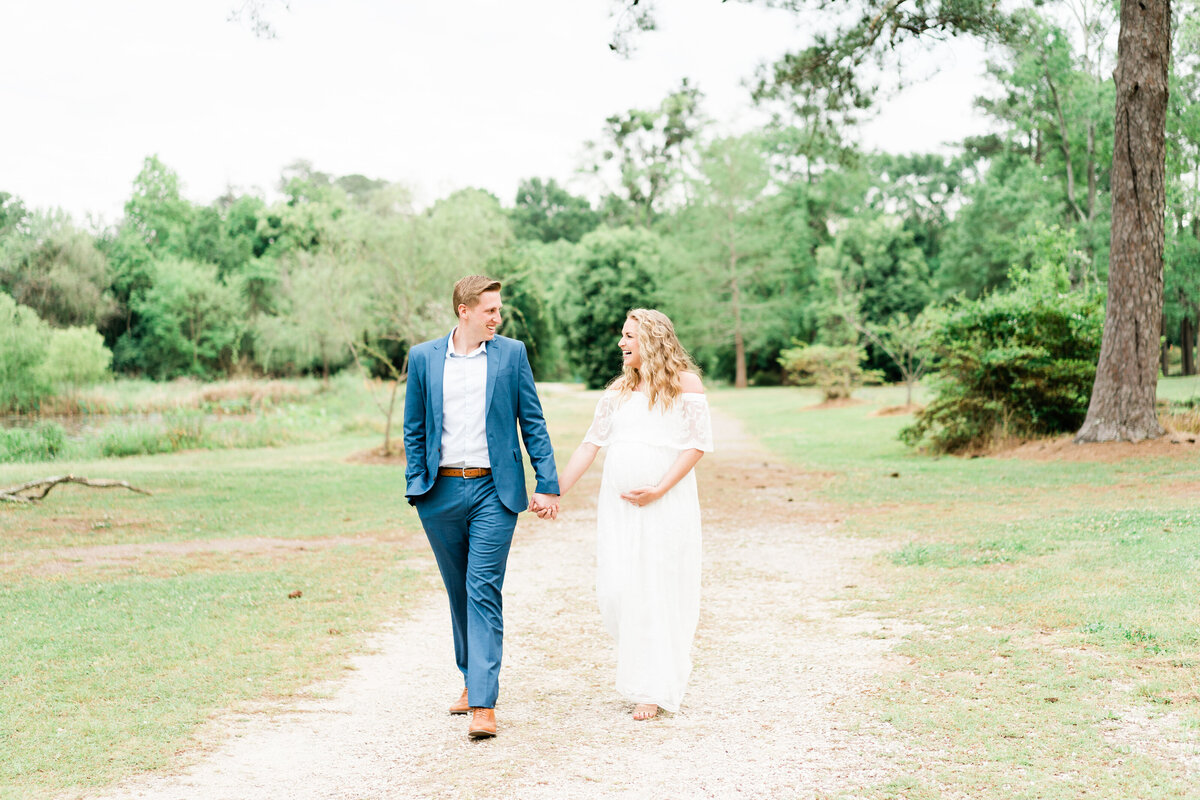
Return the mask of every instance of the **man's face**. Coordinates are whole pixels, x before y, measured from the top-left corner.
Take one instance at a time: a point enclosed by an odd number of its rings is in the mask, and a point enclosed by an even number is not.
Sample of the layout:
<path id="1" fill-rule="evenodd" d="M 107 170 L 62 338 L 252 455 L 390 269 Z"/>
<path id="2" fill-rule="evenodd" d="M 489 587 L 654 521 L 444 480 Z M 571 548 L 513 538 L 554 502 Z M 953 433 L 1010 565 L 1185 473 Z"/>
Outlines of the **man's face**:
<path id="1" fill-rule="evenodd" d="M 474 307 L 468 307 L 464 304 L 459 306 L 459 323 L 462 330 L 470 341 L 489 341 L 493 339 L 502 321 L 501 314 L 502 303 L 500 291 L 487 291 L 482 293 Z"/>

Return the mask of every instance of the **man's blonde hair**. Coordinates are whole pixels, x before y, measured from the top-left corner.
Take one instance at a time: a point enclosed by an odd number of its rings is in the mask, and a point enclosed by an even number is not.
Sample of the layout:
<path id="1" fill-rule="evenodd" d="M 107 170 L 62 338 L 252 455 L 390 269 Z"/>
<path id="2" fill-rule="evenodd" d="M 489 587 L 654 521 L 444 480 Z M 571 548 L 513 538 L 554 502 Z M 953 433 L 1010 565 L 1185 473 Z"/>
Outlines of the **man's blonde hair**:
<path id="1" fill-rule="evenodd" d="M 489 291 L 499 291 L 502 285 L 500 281 L 482 275 L 472 275 L 461 278 L 455 285 L 453 292 L 453 310 L 456 317 L 458 316 L 458 309 L 460 305 L 465 305 L 469 308 L 473 308 L 477 304 L 482 293 Z"/>

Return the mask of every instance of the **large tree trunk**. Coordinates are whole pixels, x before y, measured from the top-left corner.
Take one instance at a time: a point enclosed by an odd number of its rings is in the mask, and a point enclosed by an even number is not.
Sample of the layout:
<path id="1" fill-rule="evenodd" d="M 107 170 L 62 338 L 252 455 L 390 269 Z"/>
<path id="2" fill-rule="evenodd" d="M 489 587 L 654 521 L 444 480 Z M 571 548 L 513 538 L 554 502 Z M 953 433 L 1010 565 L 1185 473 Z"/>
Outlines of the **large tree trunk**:
<path id="1" fill-rule="evenodd" d="M 1111 251 L 1106 317 L 1097 372 L 1087 416 L 1075 440 L 1081 442 L 1124 440 L 1138 441 L 1163 435 L 1156 416 L 1155 405 L 1162 309 L 1165 190 L 1165 117 L 1167 108 L 1170 49 L 1170 0 L 1122 2 L 1117 67 L 1115 71 L 1116 101 L 1114 152 L 1111 173 L 1112 199 Z"/>

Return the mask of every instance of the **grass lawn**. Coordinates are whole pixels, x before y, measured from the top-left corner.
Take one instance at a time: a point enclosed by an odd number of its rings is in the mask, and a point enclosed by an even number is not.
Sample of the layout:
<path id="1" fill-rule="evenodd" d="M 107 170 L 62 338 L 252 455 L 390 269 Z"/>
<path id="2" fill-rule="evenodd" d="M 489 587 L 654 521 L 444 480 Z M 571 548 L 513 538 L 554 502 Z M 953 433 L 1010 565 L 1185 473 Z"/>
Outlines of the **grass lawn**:
<path id="1" fill-rule="evenodd" d="M 0 504 L 0 800 L 49 796 L 59 790 L 102 786 L 128 775 L 165 766 L 181 750 L 195 743 L 195 730 L 217 713 L 296 693 L 322 679 L 336 677 L 370 632 L 402 613 L 415 594 L 441 589 L 415 512 L 404 499 L 403 465 L 367 463 L 351 458 L 381 444 L 382 419 L 361 386 L 338 382 L 326 393 L 301 381 L 291 394 L 307 393 L 309 401 L 279 404 L 265 415 L 268 422 L 283 428 L 285 446 L 240 449 L 194 449 L 160 455 L 0 464 L 0 486 L 61 473 L 124 479 L 153 495 L 60 485 L 39 505 Z M 123 412 L 192 404 L 203 395 L 243 397 L 256 387 L 153 387 L 132 383 L 112 389 L 105 405 Z M 548 384 L 542 390 L 552 437 L 570 452 L 590 422 L 590 408 L 565 398 L 572 390 Z"/>
<path id="2" fill-rule="evenodd" d="M 407 596 L 436 584 L 427 571 L 410 568 L 415 550 L 424 546 L 416 516 L 404 499 L 403 468 L 350 462 L 346 457 L 379 444 L 379 437 L 335 435 L 325 440 L 275 448 L 188 451 L 166 455 L 90 461 L 0 465 L 0 485 L 63 472 L 124 479 L 153 493 L 149 498 L 118 489 L 101 491 L 71 485 L 56 488 L 40 506 L 0 506 L 0 798 L 44 796 L 65 788 L 103 785 L 125 775 L 163 766 L 214 713 L 246 702 L 285 696 L 339 672 L 370 631 L 403 611 Z"/>
<path id="3" fill-rule="evenodd" d="M 739 417 L 767 445 L 812 473 L 814 498 L 841 509 L 839 534 L 879 540 L 878 590 L 849 590 L 857 608 L 916 624 L 901 653 L 908 665 L 884 677 L 864 705 L 894 726 L 914 754 L 896 783 L 877 788 L 877 797 L 1195 797 L 1187 776 L 1165 767 L 1160 755 L 1195 751 L 1200 725 L 1200 610 L 1195 600 L 1200 570 L 1200 457 L 1162 457 L 1112 462 L 937 458 L 913 454 L 895 439 L 906 416 L 870 416 L 871 410 L 903 402 L 903 389 L 862 389 L 864 404 L 814 410 L 815 394 L 799 389 L 715 390 L 713 405 Z M 93 787 L 167 764 L 214 714 L 291 694 L 339 672 L 372 630 L 400 613 L 416 594 L 436 590 L 417 519 L 403 498 L 403 469 L 348 458 L 380 443 L 373 406 L 345 388 L 282 407 L 288 431 L 280 447 L 193 450 L 118 458 L 0 465 L 0 486 L 63 472 L 130 480 L 152 496 L 64 485 L 39 506 L 0 506 L 0 799 L 45 796 L 70 787 Z M 552 435 L 564 460 L 589 424 L 588 408 L 559 386 L 542 389 Z M 1182 403 L 1200 394 L 1196 379 L 1168 379 L 1162 394 Z"/>
<path id="4" fill-rule="evenodd" d="M 1110 462 L 916 456 L 895 437 L 911 416 L 870 416 L 876 408 L 904 402 L 894 388 L 860 390 L 866 405 L 800 410 L 818 400 L 814 393 L 794 388 L 714 392 L 714 404 L 736 415 L 772 449 L 821 476 L 817 496 L 844 508 L 842 533 L 878 539 L 885 550 L 876 565 L 885 593 L 858 595 L 858 608 L 920 625 L 900 651 L 909 665 L 885 677 L 873 702 L 876 713 L 896 727 L 916 755 L 903 767 L 905 778 L 878 790 L 878 797 L 1111 798 L 1196 797 L 1197 774 L 1166 766 L 1189 758 L 1200 769 L 1200 509 L 1200 452 Z M 1185 401 L 1200 390 L 1196 378 L 1164 380 L 1163 396 Z"/>

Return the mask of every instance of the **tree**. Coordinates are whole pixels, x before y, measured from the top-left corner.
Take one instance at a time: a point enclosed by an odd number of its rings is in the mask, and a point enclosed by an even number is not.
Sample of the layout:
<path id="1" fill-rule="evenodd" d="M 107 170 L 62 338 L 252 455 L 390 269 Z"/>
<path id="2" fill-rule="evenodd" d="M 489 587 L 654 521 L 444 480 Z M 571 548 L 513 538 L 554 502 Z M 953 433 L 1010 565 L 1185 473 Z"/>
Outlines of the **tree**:
<path id="1" fill-rule="evenodd" d="M 1181 347 L 1183 375 L 1191 375 L 1197 372 L 1195 353 L 1200 325 L 1200 0 L 1182 0 L 1177 6 L 1167 129 L 1167 212 L 1166 249 L 1164 263 L 1164 321 L 1168 342 L 1175 341 Z"/>
<path id="2" fill-rule="evenodd" d="M 587 143 L 589 162 L 584 171 L 602 177 L 610 164 L 616 168 L 619 189 L 611 191 L 604 204 L 609 223 L 648 226 L 654 222 L 663 209 L 664 204 L 683 177 L 683 168 L 704 122 L 700 107 L 702 94 L 684 78 L 678 89 L 667 96 L 656 109 L 634 109 L 608 117 L 604 141 Z"/>
<path id="3" fill-rule="evenodd" d="M 134 309 L 140 317 L 141 328 L 137 332 L 137 366 L 159 379 L 188 375 L 206 377 L 228 368 L 236 359 L 236 353 L 244 328 L 242 309 L 234 292 L 218 279 L 215 266 L 184 260 L 170 259 L 155 263 L 153 286 L 134 300 Z"/>
<path id="4" fill-rule="evenodd" d="M 108 262 L 96 246 L 92 236 L 76 228 L 64 212 L 35 212 L 25 215 L 19 229 L 0 239 L 0 288 L 9 293 L 20 303 L 32 307 L 45 322 L 58 327 L 77 325 L 103 325 L 116 313 L 117 305 L 109 289 Z"/>
<path id="5" fill-rule="evenodd" d="M 1116 74 L 1116 121 L 1112 170 L 1113 204 L 1107 310 L 1095 382 L 1087 416 L 1076 437 L 1077 442 L 1124 440 L 1137 441 L 1162 435 L 1155 407 L 1162 311 L 1165 190 L 1165 131 L 1171 39 L 1169 0 L 1144 0 L 1122 3 Z"/>
<path id="6" fill-rule="evenodd" d="M 934 324 L 933 316 L 928 309 L 914 319 L 910 319 L 907 314 L 900 312 L 885 323 L 866 326 L 864 331 L 869 340 L 888 357 L 899 372 L 906 388 L 906 406 L 912 406 L 914 388 L 926 374 L 931 364 L 932 352 L 928 346 Z"/>
<path id="7" fill-rule="evenodd" d="M 265 369 L 297 372 L 316 371 L 327 381 L 333 369 L 343 366 L 350 358 L 349 344 L 363 327 L 362 310 L 368 297 L 361 263 L 346 257 L 346 253 L 299 251 L 285 255 L 279 262 L 281 288 L 278 313 L 259 317 L 254 326 L 256 359 Z"/>
<path id="8" fill-rule="evenodd" d="M 361 244 L 369 298 L 362 308 L 365 334 L 352 340 L 356 359 L 362 349 L 393 379 L 387 403 L 377 402 L 386 419 L 384 448 L 390 450 L 390 433 L 397 387 L 407 376 L 407 356 L 409 348 L 422 341 L 448 333 L 454 318 L 450 289 L 458 278 L 471 274 L 483 274 L 513 239 L 508 220 L 496 197 L 477 189 L 463 189 L 438 202 L 426 214 L 395 214 L 380 208 L 377 216 L 369 218 L 368 228 L 356 237 Z"/>
<path id="9" fill-rule="evenodd" d="M 630 228 L 610 229 L 601 228 L 586 235 L 578 245 L 575 263 L 569 267 L 568 282 L 570 289 L 564 303 L 563 316 L 570 355 L 589 388 L 600 388 L 621 373 L 622 365 L 617 343 L 628 310 L 641 307 L 657 307 L 659 300 L 658 289 L 661 278 L 661 239 L 647 230 Z"/>
<path id="10" fill-rule="evenodd" d="M 564 239 L 575 244 L 584 235 L 597 227 L 600 220 L 599 214 L 593 210 L 587 199 L 572 195 L 552 178 L 545 181 L 537 177 L 521 181 L 518 187 L 514 207 L 509 213 L 517 239 L 532 240 L 548 243 Z"/>
<path id="11" fill-rule="evenodd" d="M 142 169 L 134 180 L 132 196 L 125 206 L 125 223 L 137 231 L 147 246 L 156 254 L 170 254 L 180 257 L 188 256 L 187 232 L 193 212 L 193 205 L 181 196 L 181 185 L 178 175 L 154 154 L 144 160 Z"/>
<path id="12" fill-rule="evenodd" d="M 881 323 L 900 313 L 915 317 L 930 302 L 932 282 L 927 265 L 910 232 L 905 230 L 896 218 L 863 216 L 849 220 L 831 243 L 818 248 L 817 258 L 819 269 L 835 278 L 831 286 L 837 294 L 847 291 L 857 297 L 863 323 Z"/>
<path id="13" fill-rule="evenodd" d="M 17 231 L 28 216 L 28 212 L 20 198 L 7 192 L 0 191 L 0 239 Z"/>
<path id="14" fill-rule="evenodd" d="M 1109 285 L 1104 339 L 1087 417 L 1076 441 L 1137 440 L 1162 435 L 1154 410 L 1161 326 L 1164 187 L 1164 137 L 1171 45 L 1170 0 L 1121 3 L 1116 80 Z M 970 35 L 989 40 L 1007 41 L 1020 34 L 1022 17 L 988 0 L 921 0 L 911 3 L 883 0 L 756 0 L 792 8 L 843 6 L 849 10 L 829 33 L 818 33 L 809 48 L 781 59 L 767 83 L 799 88 L 809 85 L 823 89 L 833 104 L 866 93 L 858 71 L 868 60 L 884 61 L 905 41 L 923 36 Z M 631 31 L 653 29 L 653 10 L 636 11 L 638 0 L 617 0 L 615 6 L 629 12 L 620 17 L 615 48 L 620 50 Z"/>
<path id="15" fill-rule="evenodd" d="M 684 263 L 674 272 L 673 289 L 670 293 L 694 327 L 706 328 L 704 339 L 732 345 L 734 354 L 734 383 L 739 389 L 748 386 L 746 343 L 748 329 L 759 325 L 763 316 L 774 308 L 768 297 L 756 296 L 754 289 L 770 285 L 787 263 L 773 254 L 762 201 L 770 178 L 762 141 L 756 136 L 717 138 L 703 150 L 692 190 L 693 200 L 681 216 L 684 234 Z"/>

